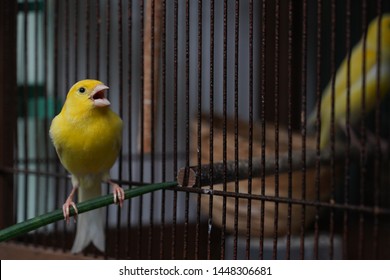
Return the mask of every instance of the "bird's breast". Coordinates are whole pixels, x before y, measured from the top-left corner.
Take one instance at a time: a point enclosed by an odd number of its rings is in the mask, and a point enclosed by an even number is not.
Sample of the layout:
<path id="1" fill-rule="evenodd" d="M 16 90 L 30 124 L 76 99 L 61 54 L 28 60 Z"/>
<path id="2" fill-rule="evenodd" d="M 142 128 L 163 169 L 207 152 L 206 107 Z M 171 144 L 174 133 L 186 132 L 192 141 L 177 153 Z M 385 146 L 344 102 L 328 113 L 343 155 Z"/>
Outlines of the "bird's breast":
<path id="1" fill-rule="evenodd" d="M 62 128 L 57 130 L 57 143 L 61 150 L 59 154 L 61 161 L 64 166 L 70 173 L 82 175 L 87 174 L 96 174 L 109 171 L 116 159 L 120 148 L 121 130 L 121 121 L 116 115 L 111 117 L 85 119 L 79 122 L 73 121 L 62 120 L 60 124 Z"/>

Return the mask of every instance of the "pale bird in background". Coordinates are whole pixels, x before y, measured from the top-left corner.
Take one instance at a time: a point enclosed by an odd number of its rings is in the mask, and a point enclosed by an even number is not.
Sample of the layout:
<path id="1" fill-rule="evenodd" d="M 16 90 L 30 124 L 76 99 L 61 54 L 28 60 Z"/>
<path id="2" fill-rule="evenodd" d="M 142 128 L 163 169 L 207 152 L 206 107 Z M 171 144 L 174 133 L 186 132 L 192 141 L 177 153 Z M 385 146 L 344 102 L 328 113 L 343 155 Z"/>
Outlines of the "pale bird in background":
<path id="1" fill-rule="evenodd" d="M 365 78 L 365 107 L 366 113 L 374 109 L 376 102 L 378 73 L 380 76 L 379 90 L 381 99 L 390 91 L 390 14 L 383 14 L 381 19 L 378 17 L 371 21 L 367 30 L 367 34 L 365 51 L 363 54 L 363 49 L 364 35 L 353 49 L 350 58 L 350 120 L 351 124 L 355 124 L 360 119 L 362 112 L 363 84 L 363 75 Z M 348 58 L 345 57 L 338 69 L 335 76 L 334 101 L 334 114 L 335 126 L 346 132 L 347 106 L 347 70 Z M 328 84 L 323 93 L 321 103 L 321 125 L 320 148 L 323 149 L 327 147 L 330 141 L 331 121 L 331 109 L 332 79 Z M 309 124 L 314 125 L 317 115 L 316 108 L 309 118 Z M 378 67 L 378 43 L 379 25 L 380 27 L 380 67 Z M 365 70 L 363 73 L 363 57 L 365 57 Z M 352 134 L 353 140 L 357 141 L 356 135 Z"/>

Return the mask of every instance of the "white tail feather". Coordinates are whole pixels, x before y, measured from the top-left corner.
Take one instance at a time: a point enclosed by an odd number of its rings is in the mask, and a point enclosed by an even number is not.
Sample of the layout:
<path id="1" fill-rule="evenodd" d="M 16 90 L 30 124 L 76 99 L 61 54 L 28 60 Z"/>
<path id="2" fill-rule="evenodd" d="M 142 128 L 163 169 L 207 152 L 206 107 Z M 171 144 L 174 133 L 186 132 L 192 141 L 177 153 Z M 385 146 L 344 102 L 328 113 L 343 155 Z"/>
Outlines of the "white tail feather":
<path id="1" fill-rule="evenodd" d="M 76 235 L 73 246 L 71 250 L 72 253 L 78 253 L 88 246 L 91 241 L 95 247 L 104 253 L 105 247 L 104 219 L 104 218 L 102 209 L 95 209 L 95 210 L 80 214 L 77 221 L 77 228 Z"/>
<path id="2" fill-rule="evenodd" d="M 79 253 L 85 248 L 92 242 L 95 247 L 104 253 L 105 247 L 104 217 L 104 213 L 102 207 L 91 211 L 80 214 L 77 219 L 77 226 L 76 235 L 73 246 L 71 250 L 72 253 Z M 80 178 L 76 178 L 80 185 L 78 192 L 79 198 L 79 202 L 81 202 L 101 195 L 101 188 L 100 184 L 101 176 L 98 178 L 90 177 Z"/>

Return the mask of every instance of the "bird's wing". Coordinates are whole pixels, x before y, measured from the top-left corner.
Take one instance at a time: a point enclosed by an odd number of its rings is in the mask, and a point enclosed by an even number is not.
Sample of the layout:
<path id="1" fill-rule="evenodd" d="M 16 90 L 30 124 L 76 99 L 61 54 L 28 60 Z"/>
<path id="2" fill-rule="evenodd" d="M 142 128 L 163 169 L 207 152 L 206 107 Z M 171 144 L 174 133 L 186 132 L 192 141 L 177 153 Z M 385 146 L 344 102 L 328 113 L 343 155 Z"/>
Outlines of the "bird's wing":
<path id="1" fill-rule="evenodd" d="M 50 138 L 51 138 L 57 154 L 60 159 L 62 158 L 62 153 L 63 151 L 61 143 L 61 137 L 59 136 L 61 127 L 61 114 L 58 114 L 52 121 L 52 123 L 49 132 Z"/>

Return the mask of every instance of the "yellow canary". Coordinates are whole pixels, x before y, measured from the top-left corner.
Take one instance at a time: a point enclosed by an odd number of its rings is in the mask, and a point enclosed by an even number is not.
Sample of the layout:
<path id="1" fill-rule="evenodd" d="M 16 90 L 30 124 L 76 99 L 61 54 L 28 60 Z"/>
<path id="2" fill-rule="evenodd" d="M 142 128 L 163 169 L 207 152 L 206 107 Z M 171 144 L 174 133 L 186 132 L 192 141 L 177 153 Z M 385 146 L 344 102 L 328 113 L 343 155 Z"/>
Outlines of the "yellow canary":
<path id="1" fill-rule="evenodd" d="M 365 110 L 368 112 L 374 109 L 376 103 L 377 85 L 377 78 L 380 73 L 380 83 L 379 88 L 381 99 L 390 89 L 390 14 L 383 14 L 380 22 L 379 17 L 375 18 L 369 25 L 367 30 L 366 47 L 363 54 L 364 35 L 351 52 L 350 63 L 350 120 L 352 124 L 357 122 L 360 119 L 362 111 L 363 85 L 363 77 L 365 77 Z M 347 107 L 347 74 L 348 60 L 346 56 L 336 72 L 334 94 L 334 115 L 335 125 L 345 131 L 346 129 Z M 330 81 L 324 91 L 322 96 L 321 105 L 321 132 L 320 149 L 326 148 L 329 142 L 331 125 L 331 107 L 332 81 Z M 309 123 L 314 124 L 317 114 L 315 109 L 309 118 Z M 378 33 L 380 36 L 380 67 L 378 67 Z M 365 59 L 365 70 L 363 73 L 363 62 Z M 380 35 L 378 29 L 380 25 Z"/>
<path id="2" fill-rule="evenodd" d="M 108 87 L 98 80 L 81 80 L 71 87 L 67 95 L 66 100 L 60 113 L 53 119 L 50 129 L 50 135 L 57 153 L 62 164 L 71 175 L 73 188 L 63 207 L 64 218 L 69 224 L 69 207 L 73 207 L 77 214 L 77 208 L 72 198 L 78 188 L 79 202 L 101 195 L 101 181 L 108 182 L 113 187 L 114 201 L 122 205 L 124 198 L 124 190 L 110 180 L 109 172 L 115 161 L 121 148 L 122 119 L 109 108 L 110 103 L 105 94 Z M 72 249 L 73 254 L 80 252 L 92 242 L 99 250 L 105 251 L 104 218 L 102 209 L 97 209 L 92 211 L 84 213 L 79 216 L 75 240 Z"/>

